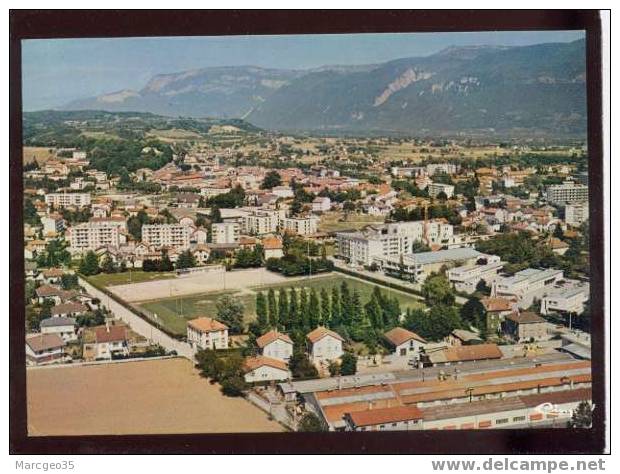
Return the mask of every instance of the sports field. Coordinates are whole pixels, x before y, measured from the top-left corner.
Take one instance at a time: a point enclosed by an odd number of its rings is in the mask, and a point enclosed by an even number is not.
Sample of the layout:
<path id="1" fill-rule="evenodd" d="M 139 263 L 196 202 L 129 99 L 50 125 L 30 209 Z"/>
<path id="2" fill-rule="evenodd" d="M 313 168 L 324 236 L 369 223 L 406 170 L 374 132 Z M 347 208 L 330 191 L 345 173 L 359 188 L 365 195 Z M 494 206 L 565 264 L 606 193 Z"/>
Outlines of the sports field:
<path id="1" fill-rule="evenodd" d="M 335 273 L 311 278 L 298 278 L 286 279 L 282 282 L 278 283 L 250 286 L 228 290 L 213 291 L 199 294 L 153 300 L 135 303 L 140 307 L 157 316 L 157 320 L 176 334 L 186 335 L 186 321 L 199 316 L 216 316 L 216 302 L 225 293 L 233 296 L 244 304 L 246 322 L 253 320 L 255 316 L 255 301 L 257 290 L 266 292 L 271 288 L 277 291 L 281 288 L 314 288 L 318 290 L 325 288 L 330 292 L 332 287 L 341 285 L 342 281 L 346 281 L 350 289 L 359 291 L 362 297 L 362 303 L 367 302 L 375 285 L 362 280 Z M 399 301 L 403 310 L 409 307 L 419 307 L 424 304 L 413 295 L 387 288 L 382 288 L 383 292 L 391 297 L 396 297 Z"/>
<path id="2" fill-rule="evenodd" d="M 276 432 L 285 431 L 283 427 L 274 421 L 270 421 L 265 413 L 243 398 L 230 398 L 222 395 L 218 386 L 201 377 L 188 360 L 181 358 L 95 365 L 89 366 L 63 366 L 27 369 L 27 400 L 28 434 L 32 436 L 152 434 L 250 432 Z"/>

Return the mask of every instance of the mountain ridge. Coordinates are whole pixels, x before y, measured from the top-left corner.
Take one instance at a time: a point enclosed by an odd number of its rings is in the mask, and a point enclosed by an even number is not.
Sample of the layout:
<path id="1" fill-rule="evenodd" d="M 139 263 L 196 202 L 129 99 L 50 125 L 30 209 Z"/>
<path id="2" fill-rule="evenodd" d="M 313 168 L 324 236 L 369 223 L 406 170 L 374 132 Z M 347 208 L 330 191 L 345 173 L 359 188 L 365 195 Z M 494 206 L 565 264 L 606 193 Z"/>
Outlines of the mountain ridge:
<path id="1" fill-rule="evenodd" d="M 168 116 L 242 118 L 263 129 L 282 130 L 330 131 L 346 130 L 393 131 L 405 133 L 425 131 L 432 132 L 533 130 L 537 133 L 585 135 L 586 126 L 585 39 L 566 43 L 545 43 L 528 46 L 451 46 L 431 55 L 401 58 L 378 64 L 325 66 L 304 70 L 264 68 L 259 66 L 227 66 L 196 69 L 154 76 L 138 91 L 126 89 L 72 102 L 61 110 L 145 111 Z"/>

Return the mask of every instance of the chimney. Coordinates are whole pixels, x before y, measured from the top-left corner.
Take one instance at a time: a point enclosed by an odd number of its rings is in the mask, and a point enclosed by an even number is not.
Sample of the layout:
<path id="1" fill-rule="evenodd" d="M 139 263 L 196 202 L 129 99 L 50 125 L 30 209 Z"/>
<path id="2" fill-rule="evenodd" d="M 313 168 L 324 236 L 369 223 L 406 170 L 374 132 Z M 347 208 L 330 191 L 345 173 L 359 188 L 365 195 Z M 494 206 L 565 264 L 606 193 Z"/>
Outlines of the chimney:
<path id="1" fill-rule="evenodd" d="M 369 401 L 368 406 L 368 410 L 372 410 L 373 408 L 373 402 L 371 401 Z"/>
<path id="2" fill-rule="evenodd" d="M 110 332 L 110 328 L 109 321 L 106 320 L 106 332 L 108 333 Z"/>

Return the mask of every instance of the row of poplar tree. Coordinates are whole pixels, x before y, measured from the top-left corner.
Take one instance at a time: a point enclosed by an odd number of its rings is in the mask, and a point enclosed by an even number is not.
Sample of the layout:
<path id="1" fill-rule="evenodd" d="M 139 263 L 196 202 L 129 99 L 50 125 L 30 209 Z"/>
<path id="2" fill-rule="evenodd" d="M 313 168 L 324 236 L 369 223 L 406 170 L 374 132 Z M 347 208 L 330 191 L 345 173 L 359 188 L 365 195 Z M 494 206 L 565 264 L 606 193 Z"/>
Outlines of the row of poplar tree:
<path id="1" fill-rule="evenodd" d="M 277 292 L 272 288 L 266 293 L 258 292 L 256 298 L 257 323 L 260 331 L 265 332 L 273 328 L 293 334 L 298 333 L 305 334 L 320 326 L 331 328 L 346 339 L 363 342 L 373 347 L 382 333 L 398 325 L 401 309 L 397 299 L 389 297 L 382 292 L 379 287 L 375 286 L 368 301 L 363 303 L 359 292 L 350 288 L 345 280 L 338 286 L 333 286 L 330 291 L 323 287 L 318 292 L 316 288 L 282 288 Z"/>

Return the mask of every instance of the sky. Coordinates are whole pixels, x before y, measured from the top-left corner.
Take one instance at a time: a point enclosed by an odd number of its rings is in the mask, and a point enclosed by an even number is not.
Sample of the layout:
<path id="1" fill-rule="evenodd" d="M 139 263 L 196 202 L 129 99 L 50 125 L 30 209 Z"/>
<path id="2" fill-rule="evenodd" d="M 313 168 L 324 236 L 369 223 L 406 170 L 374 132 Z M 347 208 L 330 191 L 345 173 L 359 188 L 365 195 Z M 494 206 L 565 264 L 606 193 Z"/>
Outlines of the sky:
<path id="1" fill-rule="evenodd" d="M 23 109 L 29 111 L 58 107 L 76 99 L 90 97 L 123 89 L 141 89 L 154 75 L 214 66 L 253 65 L 272 68 L 305 69 L 328 65 L 374 64 L 404 57 L 427 56 L 450 46 L 481 45 L 496 45 L 519 46 L 550 42 L 568 42 L 585 37 L 584 31 L 549 31 L 509 32 L 496 32 L 314 35 L 121 38 L 25 40 L 22 44 Z"/>

